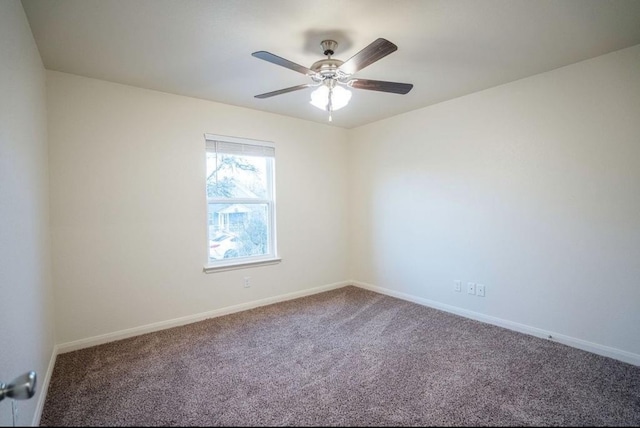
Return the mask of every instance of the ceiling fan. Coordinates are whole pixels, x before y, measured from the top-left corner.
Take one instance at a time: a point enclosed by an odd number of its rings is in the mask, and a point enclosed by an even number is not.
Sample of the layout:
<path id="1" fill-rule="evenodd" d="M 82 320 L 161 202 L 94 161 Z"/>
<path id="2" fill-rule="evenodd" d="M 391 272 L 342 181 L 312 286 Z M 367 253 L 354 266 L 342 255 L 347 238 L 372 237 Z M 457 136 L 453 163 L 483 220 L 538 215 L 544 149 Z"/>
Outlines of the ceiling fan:
<path id="1" fill-rule="evenodd" d="M 385 39 L 379 38 L 346 61 L 342 61 L 331 57 L 339 44 L 333 40 L 322 40 L 321 46 L 327 58 L 317 61 L 308 68 L 295 63 L 266 51 L 252 52 L 252 56 L 309 76 L 312 82 L 257 95 L 254 97 L 262 99 L 312 87 L 318 87 L 311 93 L 311 104 L 329 112 L 329 121 L 332 121 L 332 112 L 345 106 L 351 98 L 351 92 L 347 88 L 352 88 L 400 94 L 406 94 L 413 88 L 412 84 L 365 79 L 353 78 L 353 74 L 397 50 L 397 46 Z"/>

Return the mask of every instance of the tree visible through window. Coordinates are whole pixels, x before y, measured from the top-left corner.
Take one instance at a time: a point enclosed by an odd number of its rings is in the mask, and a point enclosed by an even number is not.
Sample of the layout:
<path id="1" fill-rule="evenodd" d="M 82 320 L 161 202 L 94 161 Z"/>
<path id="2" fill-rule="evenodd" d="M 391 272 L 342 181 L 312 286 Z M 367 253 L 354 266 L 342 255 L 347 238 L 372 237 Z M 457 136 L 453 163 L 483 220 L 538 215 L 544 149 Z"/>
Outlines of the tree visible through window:
<path id="1" fill-rule="evenodd" d="M 209 262 L 210 266 L 263 260 L 275 257 L 275 247 L 274 220 L 275 216 L 274 197 L 274 164 L 275 150 L 272 144 L 229 137 L 207 135 L 206 165 L 207 169 L 206 190 L 207 194 Z"/>

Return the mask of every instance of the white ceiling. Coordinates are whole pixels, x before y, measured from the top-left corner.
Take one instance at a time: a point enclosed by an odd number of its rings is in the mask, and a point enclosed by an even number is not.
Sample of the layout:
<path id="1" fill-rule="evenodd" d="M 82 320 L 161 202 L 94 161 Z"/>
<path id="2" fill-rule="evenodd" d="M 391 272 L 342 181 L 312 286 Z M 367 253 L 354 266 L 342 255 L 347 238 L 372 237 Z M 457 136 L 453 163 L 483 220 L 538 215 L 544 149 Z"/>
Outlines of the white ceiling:
<path id="1" fill-rule="evenodd" d="M 355 77 L 415 84 L 408 95 L 402 95 L 355 89 L 349 106 L 334 113 L 332 125 L 350 128 L 543 72 L 640 43 L 640 0 L 250 0 L 23 0 L 23 5 L 46 68 L 89 77 L 266 111 L 327 124 L 327 114 L 309 104 L 310 88 L 265 99 L 255 99 L 255 95 L 309 82 L 309 78 L 304 75 L 253 57 L 252 52 L 265 50 L 306 67 L 324 57 L 319 43 L 325 38 L 339 42 L 334 57 L 345 61 L 379 37 L 397 44 L 397 51 L 356 73 Z"/>

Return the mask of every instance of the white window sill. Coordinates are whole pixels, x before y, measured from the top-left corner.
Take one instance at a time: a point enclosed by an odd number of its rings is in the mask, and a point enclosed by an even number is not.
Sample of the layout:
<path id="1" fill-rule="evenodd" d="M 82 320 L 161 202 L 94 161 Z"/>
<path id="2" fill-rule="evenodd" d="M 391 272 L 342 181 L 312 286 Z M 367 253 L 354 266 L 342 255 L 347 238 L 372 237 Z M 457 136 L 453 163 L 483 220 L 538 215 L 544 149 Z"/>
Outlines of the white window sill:
<path id="1" fill-rule="evenodd" d="M 226 264 L 220 265 L 208 265 L 204 266 L 203 271 L 205 274 L 233 270 L 256 267 L 277 264 L 283 260 L 280 258 L 270 258 L 270 259 L 247 261 Z"/>

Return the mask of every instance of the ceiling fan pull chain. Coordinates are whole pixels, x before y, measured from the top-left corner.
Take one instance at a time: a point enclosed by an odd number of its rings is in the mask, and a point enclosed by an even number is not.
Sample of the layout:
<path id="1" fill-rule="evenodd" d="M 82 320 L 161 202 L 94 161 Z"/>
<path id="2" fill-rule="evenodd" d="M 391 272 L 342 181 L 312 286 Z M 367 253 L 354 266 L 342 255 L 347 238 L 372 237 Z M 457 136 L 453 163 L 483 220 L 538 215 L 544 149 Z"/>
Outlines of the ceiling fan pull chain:
<path id="1" fill-rule="evenodd" d="M 332 122 L 333 102 L 332 103 L 333 93 L 333 88 L 331 87 L 329 87 L 328 101 L 327 108 L 329 112 L 329 122 Z"/>

